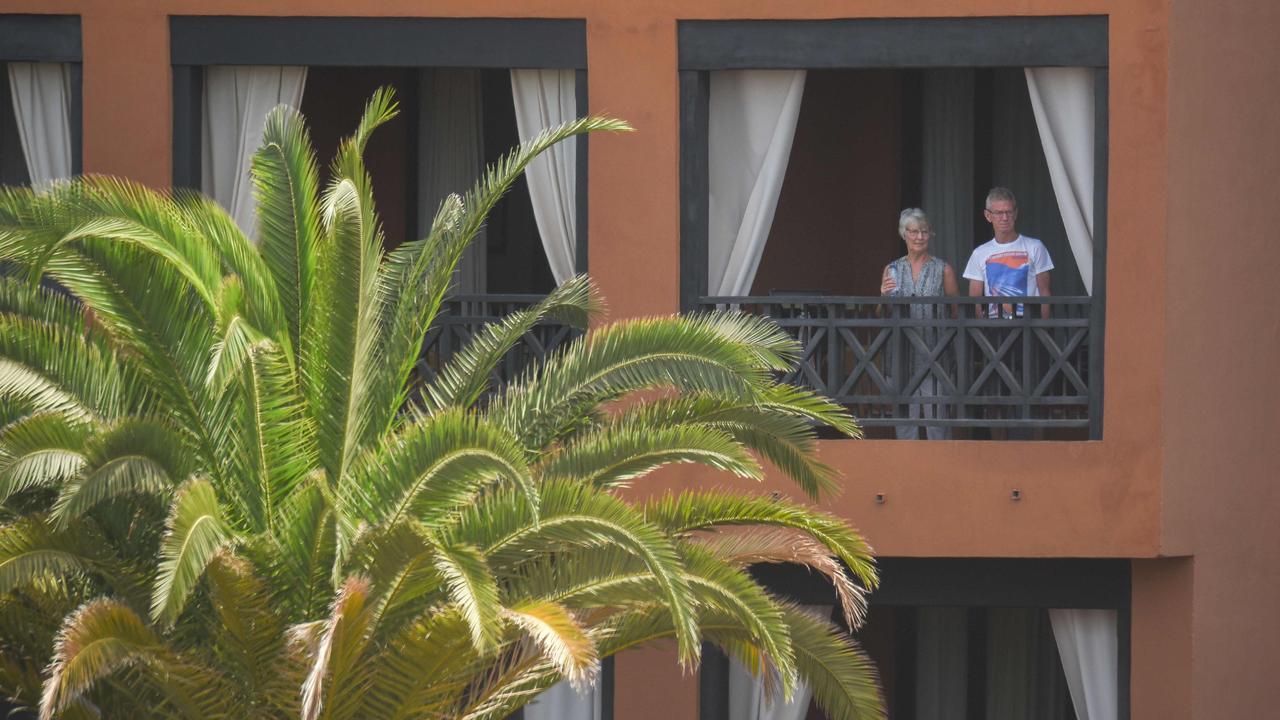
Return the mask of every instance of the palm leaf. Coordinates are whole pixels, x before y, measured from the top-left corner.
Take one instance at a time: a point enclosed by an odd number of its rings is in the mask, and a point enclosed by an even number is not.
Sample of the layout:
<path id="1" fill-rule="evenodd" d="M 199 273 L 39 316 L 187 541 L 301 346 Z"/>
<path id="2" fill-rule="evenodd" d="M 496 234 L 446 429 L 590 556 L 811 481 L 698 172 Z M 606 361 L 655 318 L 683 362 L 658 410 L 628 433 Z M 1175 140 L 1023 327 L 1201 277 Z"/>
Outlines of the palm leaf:
<path id="1" fill-rule="evenodd" d="M 503 609 L 500 601 L 497 583 L 483 554 L 476 548 L 463 544 L 438 544 L 436 548 L 435 567 L 442 577 L 451 602 L 458 607 L 470 630 L 473 645 L 478 654 L 484 655 L 492 652 L 496 644 Z"/>
<path id="2" fill-rule="evenodd" d="M 100 599 L 87 604 L 67 619 L 55 645 L 54 658 L 41 700 L 40 717 L 45 720 L 82 698 L 89 689 L 113 674 L 129 668 L 141 669 L 140 676 L 163 694 L 168 715 L 195 719 L 225 717 L 231 709 L 222 703 L 228 697 L 225 687 L 213 673 L 172 652 L 131 609 L 112 600 Z"/>
<path id="3" fill-rule="evenodd" d="M 646 518 L 669 533 L 682 534 L 725 526 L 756 525 L 796 529 L 813 537 L 848 566 L 866 589 L 871 590 L 877 586 L 878 578 L 870 548 L 862 537 L 840 518 L 772 497 L 742 496 L 716 491 L 687 492 L 678 496 L 669 494 L 662 498 L 645 503 L 643 512 Z"/>
<path id="4" fill-rule="evenodd" d="M 498 321 L 488 324 L 472 337 L 464 350 L 453 357 L 423 394 L 427 410 L 437 410 L 452 406 L 470 407 L 489 388 L 491 372 L 521 338 L 539 322 L 550 317 L 583 329 L 601 307 L 586 276 L 577 276 L 566 281 L 541 301 L 529 309 L 510 313 Z"/>
<path id="5" fill-rule="evenodd" d="M 302 353 L 301 340 L 309 326 L 319 244 L 318 173 L 309 135 L 301 115 L 286 106 L 279 106 L 269 113 L 264 127 L 262 144 L 253 157 L 251 173 L 255 188 L 261 260 L 275 285 L 275 293 L 264 287 L 256 294 L 267 305 L 262 310 L 269 314 L 277 302 L 285 324 L 289 345 L 295 353 Z M 243 278 L 260 277 L 259 272 L 245 272 L 251 268 L 257 270 L 258 261 L 251 257 L 228 228 L 217 236 L 224 238 L 224 254 Z"/>
<path id="6" fill-rule="evenodd" d="M 593 683 L 600 667 L 594 643 L 582 627 L 563 606 L 548 602 L 528 602 L 515 606 L 504 611 L 503 616 L 511 623 L 526 633 L 540 651 L 541 655 L 568 681 L 576 688 L 582 689 Z"/>
<path id="7" fill-rule="evenodd" d="M 151 611 L 153 621 L 170 628 L 176 621 L 208 564 L 219 550 L 230 538 L 213 486 L 208 479 L 195 478 L 178 487 L 166 525 L 167 531 L 161 547 L 161 559 L 153 589 Z"/>
<path id="8" fill-rule="evenodd" d="M 293 637 L 308 646 L 303 653 L 308 659 L 309 671 L 302 686 L 302 719 L 351 717 L 369 683 L 368 670 L 360 661 L 368 641 L 368 581 L 362 578 L 352 577 L 343 583 L 335 599 L 329 617 L 314 628 L 297 627 Z"/>
<path id="9" fill-rule="evenodd" d="M 144 606 L 145 591 L 143 581 L 120 560 L 107 540 L 92 523 L 79 523 L 60 530 L 53 527 L 42 515 L 29 515 L 18 521 L 0 528 L 0 596 L 22 587 L 30 588 L 46 585 L 50 580 L 64 582 L 76 578 L 97 578 L 119 595 Z"/>
<path id="10" fill-rule="evenodd" d="M 609 426 L 574 438 L 539 467 L 539 474 L 545 478 L 576 478 L 603 488 L 626 487 L 633 479 L 643 476 L 664 465 L 675 463 L 696 463 L 742 477 L 758 480 L 762 478 L 762 471 L 753 457 L 727 433 L 714 428 L 691 426 L 663 426 L 628 424 Z"/>

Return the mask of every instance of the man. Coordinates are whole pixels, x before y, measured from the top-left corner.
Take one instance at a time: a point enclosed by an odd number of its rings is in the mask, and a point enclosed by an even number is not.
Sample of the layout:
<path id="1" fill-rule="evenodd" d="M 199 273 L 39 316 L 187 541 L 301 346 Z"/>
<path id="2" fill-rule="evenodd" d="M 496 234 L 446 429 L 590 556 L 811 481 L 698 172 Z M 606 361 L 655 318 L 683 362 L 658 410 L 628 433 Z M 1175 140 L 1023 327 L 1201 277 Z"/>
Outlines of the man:
<path id="1" fill-rule="evenodd" d="M 994 237 L 973 251 L 962 277 L 969 280 L 969 296 L 1030 297 L 1050 295 L 1050 272 L 1054 267 L 1048 251 L 1040 240 L 1021 235 L 1016 229 L 1017 203 L 1014 193 L 1007 188 L 995 187 L 990 190 L 985 201 L 985 218 L 993 227 Z M 1021 318 L 1026 309 L 1023 303 L 991 303 L 987 310 L 989 318 Z M 992 430 L 992 439 L 1031 440 L 1032 433 L 1027 428 L 1012 428 L 1007 431 Z M 1014 406 L 1008 408 L 986 407 L 987 416 L 1023 418 L 1021 409 Z M 1022 355 L 1015 351 L 1004 361 L 1015 376 L 1021 376 Z M 993 328 L 996 345 L 1000 347 L 1003 331 Z M 1041 305 L 1041 314 L 1045 319 L 1049 316 L 1049 305 Z M 992 381 L 998 386 L 1002 383 L 993 375 Z"/>
<path id="2" fill-rule="evenodd" d="M 962 276 L 969 280 L 969 296 L 1033 297 L 1050 295 L 1050 272 L 1054 267 L 1048 251 L 1040 240 L 1022 235 L 1016 230 L 1017 202 L 1014 193 L 1007 188 L 995 187 L 990 190 L 985 201 L 985 218 L 993 227 L 995 237 L 974 250 Z M 1001 307 L 993 303 L 988 310 L 990 317 L 1020 317 L 1024 311 L 1024 304 L 1005 304 Z M 1042 317 L 1049 317 L 1049 305 L 1041 305 Z"/>

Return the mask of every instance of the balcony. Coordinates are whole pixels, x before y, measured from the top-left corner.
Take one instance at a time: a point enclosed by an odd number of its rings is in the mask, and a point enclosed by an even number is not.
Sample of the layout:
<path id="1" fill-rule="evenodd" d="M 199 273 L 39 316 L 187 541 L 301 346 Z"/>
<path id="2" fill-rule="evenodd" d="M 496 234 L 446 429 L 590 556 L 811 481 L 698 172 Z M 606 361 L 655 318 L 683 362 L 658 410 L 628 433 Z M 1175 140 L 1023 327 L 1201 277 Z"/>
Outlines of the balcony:
<path id="1" fill-rule="evenodd" d="M 545 295 L 533 294 L 463 294 L 449 296 L 442 305 L 441 311 L 424 340 L 422 354 L 416 368 L 418 378 L 428 382 L 434 380 L 437 372 L 468 344 L 473 336 L 485 325 L 498 321 L 507 315 L 527 308 L 544 299 Z M 544 320 L 523 335 L 519 343 L 513 347 L 491 373 L 491 388 L 515 379 L 532 362 L 539 360 L 579 333 L 576 329 L 553 320 Z"/>
<path id="2" fill-rule="evenodd" d="M 819 391 L 850 409 L 871 437 L 891 437 L 895 434 L 881 428 L 929 426 L 952 428 L 953 437 L 972 439 L 1098 439 L 1101 435 L 1101 319 L 1092 316 L 1098 306 L 1087 297 L 1020 298 L 1027 310 L 1008 318 L 984 316 L 982 309 L 1005 298 L 950 297 L 921 302 L 921 298 L 773 295 L 700 298 L 699 310 L 734 310 L 770 317 L 798 341 L 802 349 L 799 363 L 782 380 Z"/>

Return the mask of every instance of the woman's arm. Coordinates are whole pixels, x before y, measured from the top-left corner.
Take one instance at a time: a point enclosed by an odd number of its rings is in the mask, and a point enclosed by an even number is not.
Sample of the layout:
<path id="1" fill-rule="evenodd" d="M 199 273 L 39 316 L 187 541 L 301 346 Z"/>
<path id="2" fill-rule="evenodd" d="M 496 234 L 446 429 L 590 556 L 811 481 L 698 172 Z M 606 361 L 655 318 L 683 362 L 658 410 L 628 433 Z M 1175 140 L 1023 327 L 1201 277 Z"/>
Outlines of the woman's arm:
<path id="1" fill-rule="evenodd" d="M 955 272 L 950 264 L 944 264 L 943 285 L 943 291 L 945 296 L 955 296 L 959 294 L 959 290 L 958 281 Z M 958 317 L 959 307 L 953 304 L 951 308 L 951 313 L 953 318 Z"/>

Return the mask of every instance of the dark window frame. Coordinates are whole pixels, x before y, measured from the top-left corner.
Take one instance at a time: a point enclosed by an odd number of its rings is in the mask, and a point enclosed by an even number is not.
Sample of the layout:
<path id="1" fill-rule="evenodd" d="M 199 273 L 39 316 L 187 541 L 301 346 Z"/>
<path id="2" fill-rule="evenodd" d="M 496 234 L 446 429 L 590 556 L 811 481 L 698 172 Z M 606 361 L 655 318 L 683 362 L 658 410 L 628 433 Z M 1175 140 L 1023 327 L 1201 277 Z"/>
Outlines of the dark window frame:
<path id="1" fill-rule="evenodd" d="M 0 15 L 0 66 L 9 62 L 49 62 L 66 63 L 70 65 L 71 94 L 69 112 L 72 165 L 72 173 L 77 176 L 83 172 L 83 62 L 81 31 L 81 19 L 79 15 Z M 7 102 L 12 102 L 11 98 L 3 98 Z"/>
<path id="2" fill-rule="evenodd" d="M 1090 440 L 1103 439 L 1103 406 L 1109 130 L 1109 17 L 1083 16 L 802 20 L 685 20 L 678 23 L 680 122 L 680 304 L 683 311 L 696 310 L 699 298 L 707 296 L 707 250 L 709 226 L 709 183 L 708 152 L 710 71 L 737 69 L 907 69 L 929 67 L 1089 67 L 1095 70 L 1094 292 L 1090 306 Z"/>
<path id="3" fill-rule="evenodd" d="M 963 607 L 972 609 L 1006 607 L 1031 608 L 1112 609 L 1117 611 L 1119 719 L 1128 720 L 1130 712 L 1131 622 L 1131 561 L 1120 559 L 926 558 L 878 558 L 882 584 L 869 598 L 871 605 L 910 608 L 933 606 Z M 824 579 L 797 566 L 775 565 L 753 568 L 754 574 L 773 594 L 803 604 L 836 604 L 834 590 Z M 716 645 L 704 644 L 700 680 L 700 720 L 728 720 L 728 658 Z"/>
<path id="4" fill-rule="evenodd" d="M 173 72 L 173 186 L 198 189 L 200 185 L 200 128 L 203 67 L 210 65 L 282 65 L 426 68 L 551 68 L 575 70 L 579 117 L 587 116 L 586 21 L 575 19 L 536 19 L 174 16 L 170 18 L 171 61 Z M 576 168 L 577 180 L 577 270 L 586 271 L 588 251 L 588 137 L 578 136 Z"/>

